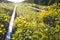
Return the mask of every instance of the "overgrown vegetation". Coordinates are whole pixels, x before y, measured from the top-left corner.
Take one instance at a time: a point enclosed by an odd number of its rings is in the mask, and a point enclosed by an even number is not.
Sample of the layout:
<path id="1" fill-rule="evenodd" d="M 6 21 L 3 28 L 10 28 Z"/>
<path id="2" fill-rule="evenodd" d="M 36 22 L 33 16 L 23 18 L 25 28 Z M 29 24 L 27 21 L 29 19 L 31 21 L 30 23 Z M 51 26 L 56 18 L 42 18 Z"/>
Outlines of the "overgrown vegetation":
<path id="1" fill-rule="evenodd" d="M 52 5 L 54 3 L 59 3 L 60 1 L 60 0 L 25 0 L 25 2 L 31 3 L 35 3 L 41 5 Z"/>
<path id="2" fill-rule="evenodd" d="M 20 4 L 17 7 L 16 13 L 18 13 L 16 14 L 15 21 L 14 21 L 14 25 L 13 25 L 13 33 L 12 34 L 11 40 L 60 40 L 60 6 L 59 5 L 57 5 L 57 3 L 54 3 L 55 4 L 49 5 L 49 6 L 42 6 L 42 5 L 38 5 L 33 3 L 32 5 L 31 3 L 22 3 L 22 4 Z M 9 25 L 10 19 L 11 18 L 11 13 L 12 13 L 13 7 L 11 5 L 8 5 L 9 4 L 1 3 L 0 5 L 2 5 L 2 6 L 0 6 L 0 40 L 4 40 L 5 36 L 6 36 L 6 32 Z M 46 12 L 38 12 L 35 10 L 31 8 L 30 7 L 32 7 L 32 6 L 37 6 L 39 8 L 47 11 Z M 29 7 L 29 6 L 31 6 Z"/>
<path id="3" fill-rule="evenodd" d="M 11 15 L 12 11 L 13 8 L 9 5 L 5 3 L 0 3 L 0 40 L 4 40 L 6 33 L 7 30 L 9 25 Z"/>

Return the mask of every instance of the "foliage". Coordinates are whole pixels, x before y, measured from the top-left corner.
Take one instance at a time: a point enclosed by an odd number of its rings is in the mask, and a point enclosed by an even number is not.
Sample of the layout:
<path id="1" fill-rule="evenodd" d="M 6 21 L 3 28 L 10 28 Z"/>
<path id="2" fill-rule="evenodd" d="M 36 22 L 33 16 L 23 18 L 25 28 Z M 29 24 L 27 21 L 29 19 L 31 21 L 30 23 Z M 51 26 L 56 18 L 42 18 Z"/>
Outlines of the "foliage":
<path id="1" fill-rule="evenodd" d="M 60 0 L 25 0 L 25 2 L 31 3 L 35 3 L 41 5 L 39 4 L 44 5 L 51 5 L 51 4 L 60 2 Z"/>
<path id="2" fill-rule="evenodd" d="M 8 28 L 10 20 L 11 13 L 12 11 L 12 7 L 9 5 L 4 3 L 0 3 L 0 40 L 4 40 L 5 36 L 6 36 L 6 32 Z"/>
<path id="3" fill-rule="evenodd" d="M 37 5 L 28 4 L 26 3 L 25 5 L 25 2 L 23 6 L 21 3 L 21 5 L 17 7 L 17 16 L 14 22 L 13 31 L 12 37 L 11 40 L 60 40 L 60 10 L 59 12 L 60 9 L 56 9 L 58 8 L 58 5 L 56 3 L 52 5 L 48 6 L 43 6 L 39 5 L 41 6 Z M 47 12 L 37 12 L 37 11 L 30 8 L 27 6 L 32 6 L 30 7 L 35 6 L 37 6 L 42 9 L 47 9 Z M 28 10 L 27 11 L 27 9 L 28 9 Z"/>
<path id="4" fill-rule="evenodd" d="M 13 27 L 13 31 L 11 37 L 12 35 L 11 40 L 60 40 L 60 9 L 59 5 L 56 4 L 58 3 L 51 4 L 53 5 L 45 6 L 39 5 L 32 3 L 22 3 L 18 5 L 17 6 L 16 13 L 17 13 L 15 18 Z M 4 39 L 6 35 L 7 30 L 9 25 L 10 20 L 12 11 L 13 10 L 13 6 L 9 5 L 10 4 L 1 3 L 0 6 L 1 4 L 0 9 L 0 40 L 4 40 Z M 33 7 L 31 6 L 36 6 L 41 9 L 46 10 L 46 12 L 41 11 L 43 12 L 39 12 L 29 7 Z"/>

